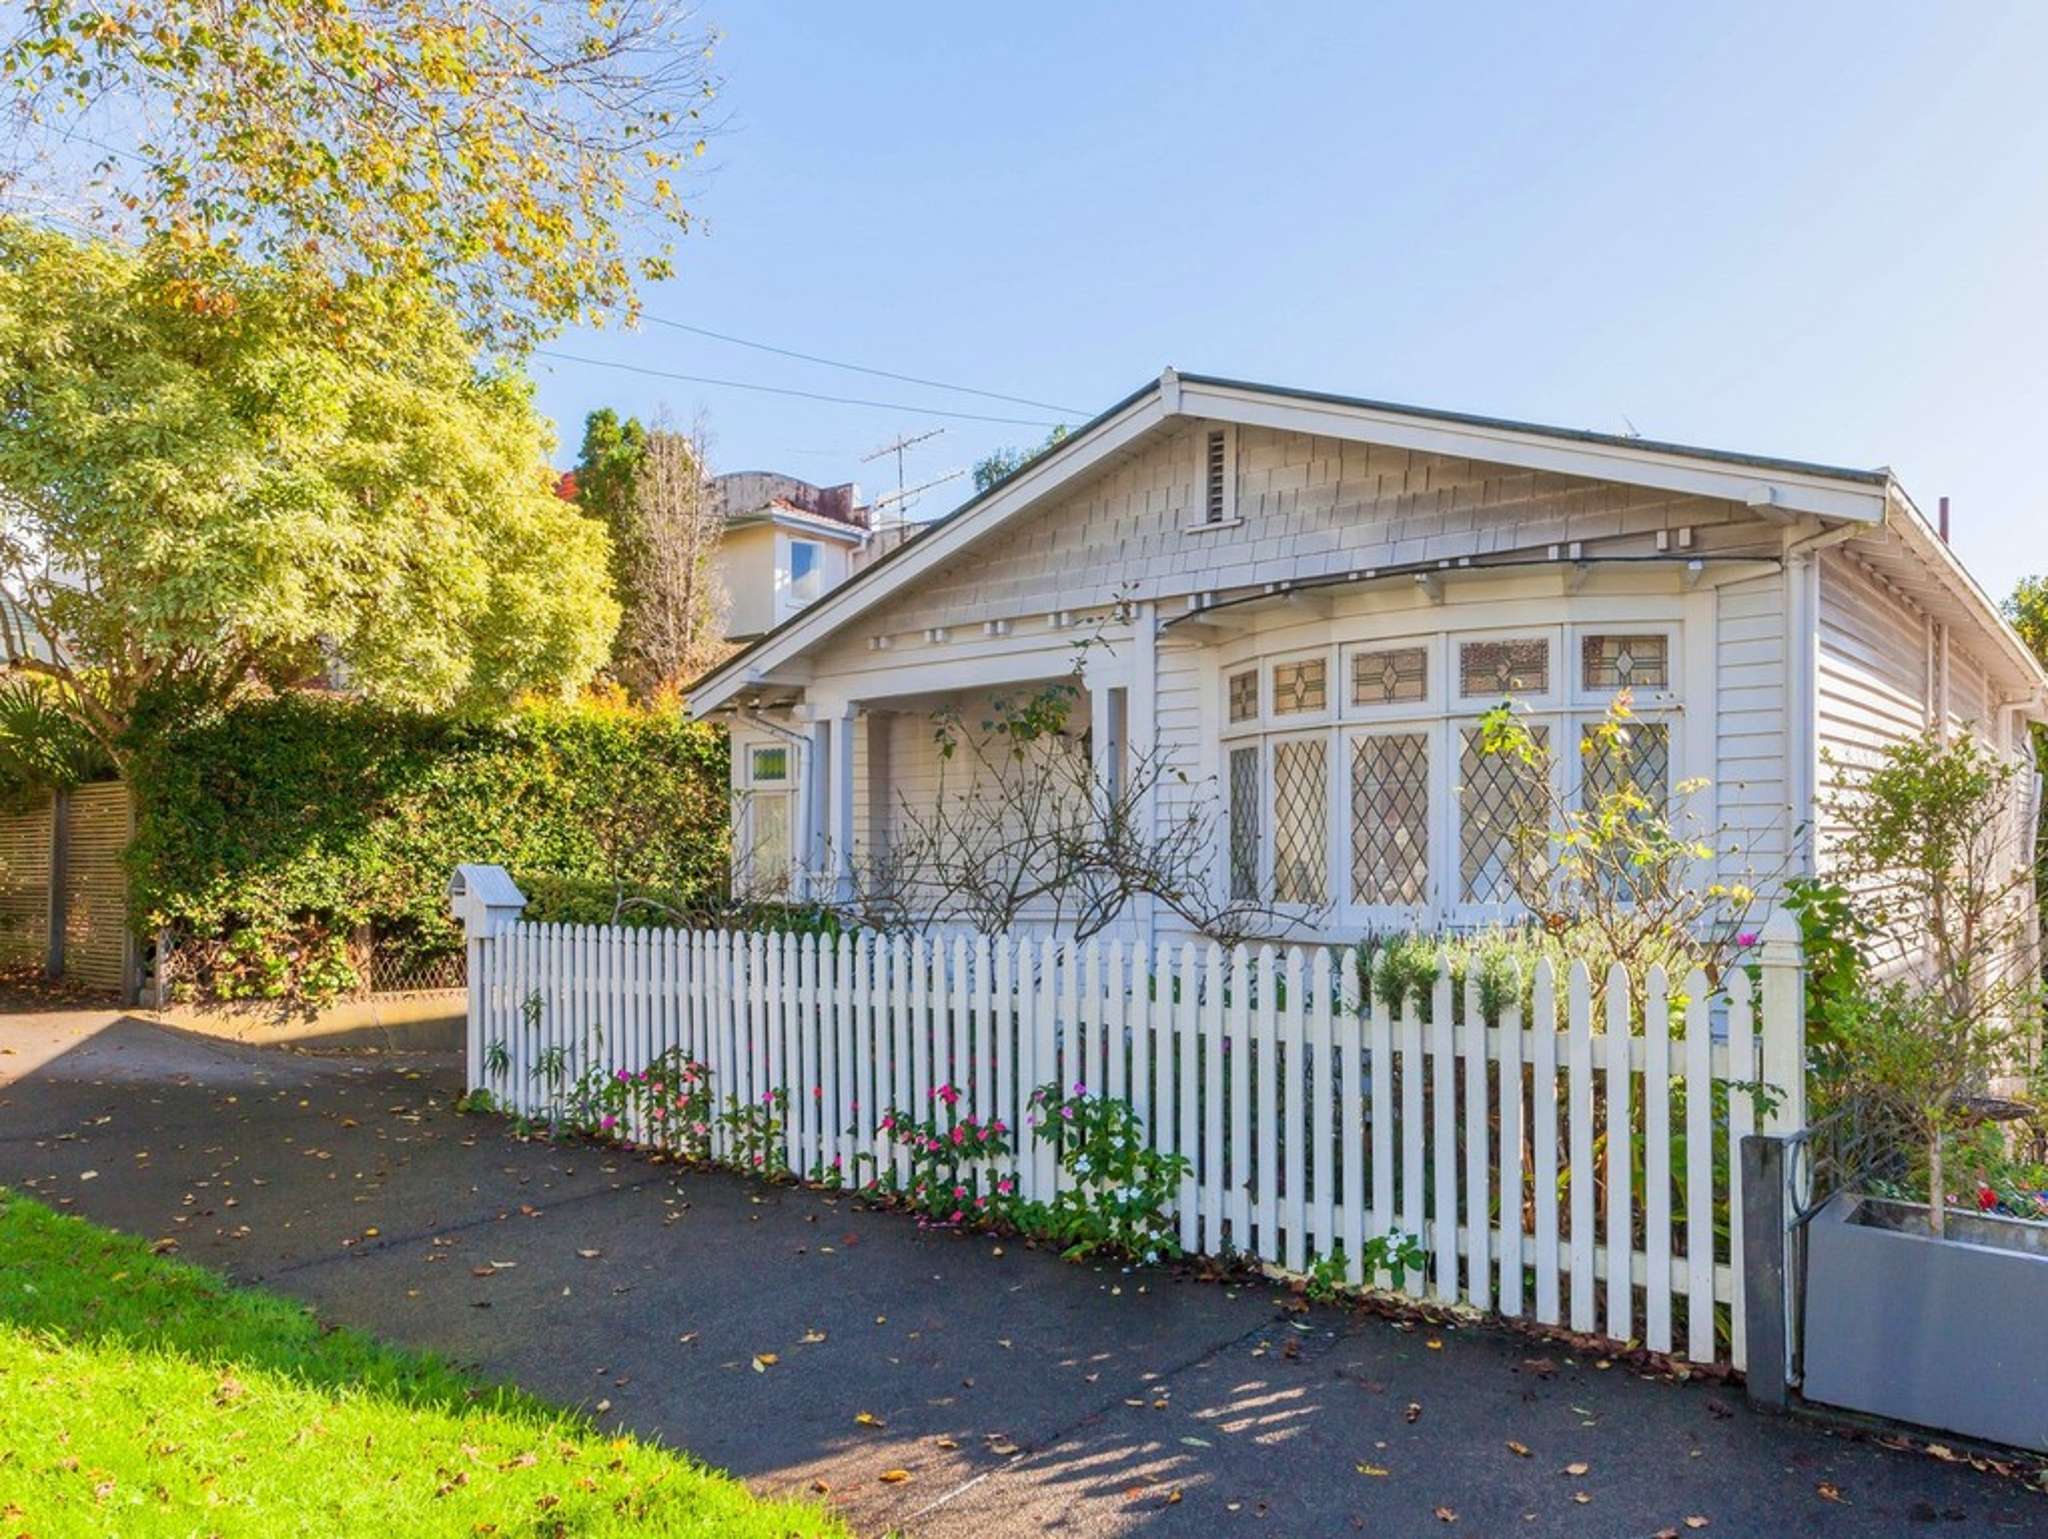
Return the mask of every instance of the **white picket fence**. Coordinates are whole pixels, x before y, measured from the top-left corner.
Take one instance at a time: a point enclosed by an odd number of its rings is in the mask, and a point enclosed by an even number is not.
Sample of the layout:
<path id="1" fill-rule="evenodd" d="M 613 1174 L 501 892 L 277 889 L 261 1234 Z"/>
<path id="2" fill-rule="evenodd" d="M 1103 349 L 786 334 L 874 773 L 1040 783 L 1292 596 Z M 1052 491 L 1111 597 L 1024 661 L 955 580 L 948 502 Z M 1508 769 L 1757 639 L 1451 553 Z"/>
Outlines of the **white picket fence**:
<path id="1" fill-rule="evenodd" d="M 1187 1251 L 1254 1256 L 1295 1273 L 1342 1247 L 1353 1283 L 1390 1283 L 1361 1275 L 1366 1239 L 1395 1230 L 1419 1237 L 1429 1262 L 1409 1291 L 1708 1361 L 1744 1362 L 1738 1141 L 1763 1119 L 1776 1131 L 1797 1123 L 1802 1051 L 1797 944 L 1767 945 L 1761 1000 L 1738 969 L 1718 1003 L 1695 972 L 1674 1002 L 1660 974 L 1636 1002 L 1618 966 L 1597 996 L 1584 967 L 1536 969 L 1528 1014 L 1513 1004 L 1488 1024 L 1475 981 L 1458 997 L 1446 972 L 1428 1000 L 1358 1009 L 1362 987 L 1349 951 L 1063 944 L 1021 938 L 858 939 L 509 922 L 471 939 L 468 1080 L 516 1111 L 545 1116 L 583 1072 L 635 1071 L 671 1048 L 707 1064 L 719 1104 L 787 1091 L 787 1164 L 797 1175 L 863 1182 L 897 1154 L 876 1130 L 890 1107 L 926 1118 L 942 1084 L 960 1088 L 959 1112 L 1024 1128 L 1032 1088 L 1050 1081 L 1128 1100 L 1155 1146 L 1193 1161 L 1174 1213 Z M 1059 1178 L 1050 1144 L 1026 1135 L 1009 1170 L 1026 1198 L 1050 1197 Z M 732 1153 L 720 1131 L 712 1157 Z"/>

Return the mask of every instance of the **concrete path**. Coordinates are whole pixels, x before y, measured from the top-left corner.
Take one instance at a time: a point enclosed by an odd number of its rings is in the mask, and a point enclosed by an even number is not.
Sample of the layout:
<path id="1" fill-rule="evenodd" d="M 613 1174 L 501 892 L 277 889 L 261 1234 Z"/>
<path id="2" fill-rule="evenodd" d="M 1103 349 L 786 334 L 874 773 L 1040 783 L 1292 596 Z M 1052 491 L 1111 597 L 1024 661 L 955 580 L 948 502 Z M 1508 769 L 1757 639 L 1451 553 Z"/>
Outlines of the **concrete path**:
<path id="1" fill-rule="evenodd" d="M 177 1242 L 179 1255 L 305 1298 L 325 1316 L 444 1353 L 697 1453 L 767 1491 L 819 1494 L 864 1533 L 1227 1535 L 1854 1535 L 2048 1533 L 2048 1497 L 1961 1465 L 1750 1412 L 1732 1388 L 1651 1381 L 1500 1329 L 1433 1329 L 1324 1308 L 1295 1313 L 1277 1290 L 1064 1263 L 1017 1243 L 936 1233 L 843 1199 L 508 1138 L 502 1123 L 452 1113 L 460 1074 L 444 1057 L 326 1057 L 228 1045 L 101 1012 L 0 1017 L 0 1179 L 108 1225 Z"/>

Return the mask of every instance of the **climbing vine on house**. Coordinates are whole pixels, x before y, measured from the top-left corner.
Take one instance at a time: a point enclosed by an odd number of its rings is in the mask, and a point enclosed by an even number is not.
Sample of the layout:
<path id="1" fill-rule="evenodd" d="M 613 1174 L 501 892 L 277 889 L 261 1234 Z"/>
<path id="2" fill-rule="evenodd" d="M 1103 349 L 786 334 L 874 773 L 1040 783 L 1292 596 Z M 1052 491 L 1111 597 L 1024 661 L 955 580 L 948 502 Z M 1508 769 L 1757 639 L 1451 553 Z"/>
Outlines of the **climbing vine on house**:
<path id="1" fill-rule="evenodd" d="M 534 897 L 529 917 L 628 923 L 722 901 L 728 864 L 728 749 L 723 731 L 670 712 L 641 711 L 612 700 L 532 704 L 488 722 L 422 714 L 295 694 L 196 712 L 165 700 L 140 730 L 131 773 L 139 819 L 130 854 L 131 910 L 144 932 L 168 932 L 179 960 L 171 976 L 184 991 L 219 998 L 314 1000 L 364 985 L 360 934 L 371 930 L 386 951 L 423 962 L 460 951 L 461 935 L 447 911 L 446 880 L 461 861 L 504 864 Z"/>

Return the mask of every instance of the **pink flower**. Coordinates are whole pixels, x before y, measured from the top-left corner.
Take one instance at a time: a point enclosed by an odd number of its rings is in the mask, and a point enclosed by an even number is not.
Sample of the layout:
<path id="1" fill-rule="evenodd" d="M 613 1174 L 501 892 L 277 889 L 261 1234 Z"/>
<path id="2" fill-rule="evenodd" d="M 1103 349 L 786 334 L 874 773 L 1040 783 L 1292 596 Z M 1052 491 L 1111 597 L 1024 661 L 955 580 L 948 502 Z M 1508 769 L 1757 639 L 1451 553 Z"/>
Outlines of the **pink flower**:
<path id="1" fill-rule="evenodd" d="M 956 1185 L 953 1189 L 953 1194 L 956 1199 L 964 1198 L 966 1194 L 966 1187 L 963 1185 Z"/>
<path id="2" fill-rule="evenodd" d="M 952 1214 L 949 1221 L 956 1224 L 960 1223 L 964 1219 L 964 1215 L 963 1211 L 956 1209 Z"/>
<path id="3" fill-rule="evenodd" d="M 1010 1195 L 1014 1189 L 1014 1182 L 1009 1178 L 1003 1178 L 997 1182 L 997 1190 L 1001 1195 Z"/>
<path id="4" fill-rule="evenodd" d="M 1756 932 L 1744 932 L 1737 935 L 1736 940 L 1738 947 L 1749 948 L 1756 946 L 1759 938 Z"/>
<path id="5" fill-rule="evenodd" d="M 608 1131 L 612 1129 L 616 1126 L 617 1120 L 615 1116 L 608 1114 L 601 1119 L 600 1125 L 601 1129 Z"/>
<path id="6" fill-rule="evenodd" d="M 1078 1097 L 1087 1094 L 1084 1082 L 1076 1081 L 1071 1092 Z"/>
<path id="7" fill-rule="evenodd" d="M 1065 1106 L 1061 1108 L 1063 1118 L 1067 1120 L 1072 1120 L 1074 1115 L 1072 1106 Z"/>

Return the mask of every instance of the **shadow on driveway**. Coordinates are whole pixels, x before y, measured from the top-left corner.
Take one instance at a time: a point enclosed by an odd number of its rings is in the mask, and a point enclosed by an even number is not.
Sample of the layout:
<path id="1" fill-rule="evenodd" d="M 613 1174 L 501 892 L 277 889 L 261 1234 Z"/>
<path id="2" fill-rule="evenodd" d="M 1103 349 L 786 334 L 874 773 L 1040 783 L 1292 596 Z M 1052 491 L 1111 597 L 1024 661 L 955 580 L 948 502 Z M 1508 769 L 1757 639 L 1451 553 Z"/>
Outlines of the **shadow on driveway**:
<path id="1" fill-rule="evenodd" d="M 1499 1329 L 1414 1327 L 1327 1308 L 1294 1314 L 1272 1287 L 1221 1287 L 1162 1272 L 1067 1264 L 1018 1242 L 938 1233 L 825 1193 L 767 1187 L 606 1151 L 517 1142 L 498 1121 L 455 1115 L 460 1066 L 435 1055 L 329 1056 L 236 1046 L 104 1012 L 0 1016 L 0 1180 L 104 1224 L 175 1243 L 181 1256 L 306 1299 L 326 1317 L 446 1354 L 695 1453 L 766 1492 L 822 1495 L 862 1530 L 973 1537 L 1051 1531 L 1076 1534 L 1681 1535 L 2048 1533 L 2048 1499 L 1976 1471 L 1748 1411 L 1737 1389 L 1649 1380 Z"/>

